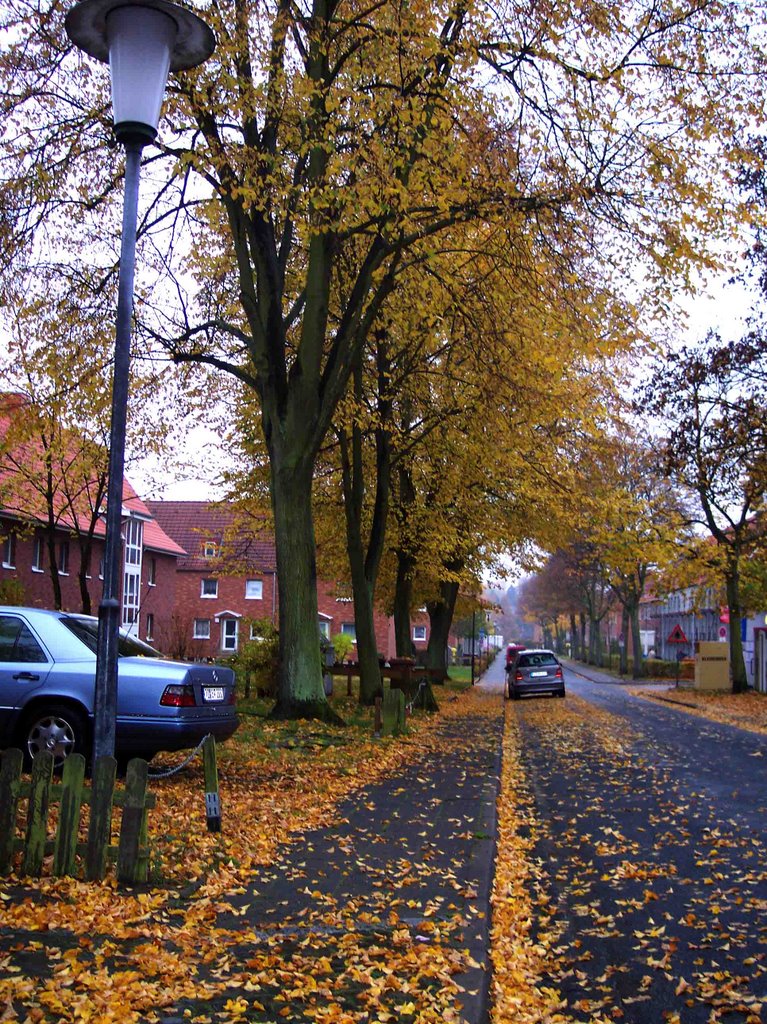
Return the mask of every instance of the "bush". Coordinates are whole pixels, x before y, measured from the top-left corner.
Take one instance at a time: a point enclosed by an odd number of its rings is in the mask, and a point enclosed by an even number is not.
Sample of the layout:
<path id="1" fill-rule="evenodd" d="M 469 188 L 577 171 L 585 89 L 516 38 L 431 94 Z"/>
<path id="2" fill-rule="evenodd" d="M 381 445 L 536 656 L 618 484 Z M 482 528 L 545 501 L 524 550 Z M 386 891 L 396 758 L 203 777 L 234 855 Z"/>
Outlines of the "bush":
<path id="1" fill-rule="evenodd" d="M 335 652 L 336 662 L 343 662 L 352 650 L 354 646 L 354 642 L 348 634 L 343 633 L 339 633 L 334 635 L 331 639 Z"/>
<path id="2" fill-rule="evenodd" d="M 277 674 L 279 651 L 279 633 L 269 619 L 245 620 L 249 635 L 255 635 L 243 644 L 233 660 L 233 665 L 243 689 L 243 695 L 249 698 L 252 685 L 259 696 L 274 696 L 276 692 Z"/>
<path id="3" fill-rule="evenodd" d="M 22 606 L 26 604 L 26 597 L 23 584 L 18 579 L 13 578 L 0 581 L 0 604 L 16 606 Z"/>

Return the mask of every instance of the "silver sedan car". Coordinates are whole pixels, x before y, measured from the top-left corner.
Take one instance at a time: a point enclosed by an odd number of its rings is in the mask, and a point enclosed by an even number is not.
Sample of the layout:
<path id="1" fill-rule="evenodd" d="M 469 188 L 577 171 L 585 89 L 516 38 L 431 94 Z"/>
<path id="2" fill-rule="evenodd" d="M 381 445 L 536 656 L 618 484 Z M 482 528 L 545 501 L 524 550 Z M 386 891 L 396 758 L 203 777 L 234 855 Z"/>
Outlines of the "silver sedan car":
<path id="1" fill-rule="evenodd" d="M 0 748 L 20 746 L 29 760 L 40 750 L 50 750 L 58 766 L 74 750 L 89 756 L 91 751 L 98 619 L 89 616 L 30 608 L 0 606 Z M 215 665 L 177 662 L 166 659 L 145 643 L 122 634 L 119 643 L 116 748 L 118 759 L 136 755 L 149 759 L 160 751 L 173 751 L 193 747 L 209 733 L 221 741 L 231 736 L 239 725 L 235 707 L 235 678 L 232 669 Z"/>
<path id="2" fill-rule="evenodd" d="M 507 669 L 506 696 L 516 700 L 525 695 L 551 694 L 560 697 L 565 697 L 565 686 L 562 666 L 554 653 L 546 649 L 524 649 L 516 653 Z"/>

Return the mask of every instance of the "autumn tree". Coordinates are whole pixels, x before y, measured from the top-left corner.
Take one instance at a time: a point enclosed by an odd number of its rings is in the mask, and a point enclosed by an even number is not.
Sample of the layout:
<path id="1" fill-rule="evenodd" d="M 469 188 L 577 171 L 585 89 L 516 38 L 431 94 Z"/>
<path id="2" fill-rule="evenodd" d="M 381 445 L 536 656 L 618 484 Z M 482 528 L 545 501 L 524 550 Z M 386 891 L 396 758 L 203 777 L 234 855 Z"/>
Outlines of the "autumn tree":
<path id="1" fill-rule="evenodd" d="M 649 574 L 662 572 L 675 557 L 684 538 L 685 526 L 681 496 L 657 470 L 654 453 L 650 444 L 639 439 L 631 425 L 616 421 L 599 446 L 593 446 L 588 456 L 588 468 L 581 462 L 590 479 L 588 527 L 582 534 L 604 569 L 606 581 L 621 607 L 621 631 L 624 641 L 620 648 L 620 672 L 627 673 L 630 634 L 634 677 L 642 676 L 642 650 L 639 623 L 639 611 Z"/>
<path id="2" fill-rule="evenodd" d="M 707 531 L 713 543 L 700 547 L 699 554 L 709 570 L 715 568 L 723 582 L 730 616 L 729 638 L 733 692 L 743 692 L 748 686 L 741 636 L 741 621 L 745 612 L 742 596 L 741 578 L 747 555 L 767 541 L 767 518 L 764 513 L 767 494 L 767 405 L 763 389 L 753 389 L 753 379 L 757 368 L 750 360 L 744 365 L 738 347 L 725 344 L 712 333 L 703 344 L 671 353 L 657 368 L 642 398 L 644 406 L 664 419 L 664 433 L 659 445 L 659 465 L 673 482 L 696 500 L 692 524 Z"/>
<path id="3" fill-rule="evenodd" d="M 708 258 L 699 242 L 726 224 L 736 198 L 711 175 L 738 158 L 737 125 L 761 114 L 761 53 L 749 37 L 750 19 L 739 5 L 658 4 L 539 6 L 388 3 L 368 8 L 337 0 L 294 5 L 231 0 L 207 11 L 219 41 L 215 59 L 173 81 L 157 149 L 146 156 L 139 313 L 146 336 L 181 360 L 203 363 L 236 378 L 256 397 L 268 455 L 280 588 L 281 673 L 276 714 L 328 716 L 316 651 L 316 576 L 311 494 L 316 459 L 366 340 L 412 248 L 462 222 L 528 223 L 568 272 L 597 281 L 644 263 L 644 280 L 653 286 Z M 1 14 L 6 47 L 0 58 L 3 116 L 3 271 L 32 273 L 44 239 L 88 239 L 91 261 L 112 284 L 120 155 L 108 149 L 107 76 L 67 45 L 59 3 L 9 1 Z M 52 249 L 67 274 L 76 274 L 66 243 Z"/>

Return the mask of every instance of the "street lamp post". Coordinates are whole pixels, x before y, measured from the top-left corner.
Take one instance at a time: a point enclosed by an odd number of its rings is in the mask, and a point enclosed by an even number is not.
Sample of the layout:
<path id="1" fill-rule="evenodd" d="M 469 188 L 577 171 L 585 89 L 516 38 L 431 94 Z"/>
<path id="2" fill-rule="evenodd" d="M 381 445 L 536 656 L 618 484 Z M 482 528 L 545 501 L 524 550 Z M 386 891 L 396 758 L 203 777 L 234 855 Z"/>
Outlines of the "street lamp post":
<path id="1" fill-rule="evenodd" d="M 110 65 L 115 136 L 126 148 L 124 198 L 112 394 L 103 589 L 100 603 L 94 707 L 93 760 L 114 754 L 117 694 L 122 556 L 121 526 L 135 259 L 140 168 L 143 147 L 155 139 L 169 71 L 188 70 L 210 57 L 215 47 L 214 33 L 196 14 L 165 0 L 81 0 L 68 13 L 64 24 L 70 40 L 89 55 Z"/>

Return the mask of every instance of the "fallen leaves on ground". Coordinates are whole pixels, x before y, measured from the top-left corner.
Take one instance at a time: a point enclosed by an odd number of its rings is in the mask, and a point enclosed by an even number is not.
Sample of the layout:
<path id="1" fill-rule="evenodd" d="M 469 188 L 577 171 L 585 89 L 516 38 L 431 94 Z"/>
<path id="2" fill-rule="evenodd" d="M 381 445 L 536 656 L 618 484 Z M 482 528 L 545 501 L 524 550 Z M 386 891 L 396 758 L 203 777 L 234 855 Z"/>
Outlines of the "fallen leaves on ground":
<path id="1" fill-rule="evenodd" d="M 466 952 L 454 949 L 450 936 L 467 922 L 451 906 L 422 906 L 407 897 L 409 885 L 430 871 L 427 838 L 418 840 L 425 851 L 421 865 L 393 863 L 392 874 L 405 887 L 399 890 L 364 863 L 350 861 L 349 868 L 369 876 L 374 913 L 336 905 L 294 857 L 290 871 L 307 896 L 307 908 L 294 935 L 275 927 L 258 934 L 249 932 L 241 900 L 262 871 L 286 872 L 287 853 L 308 831 L 337 821 L 339 802 L 349 794 L 434 753 L 461 746 L 459 727 L 446 742 L 443 726 L 467 713 L 499 718 L 499 698 L 445 693 L 439 715 L 412 717 L 409 736 L 374 741 L 368 721 L 343 729 L 324 728 L 315 723 L 280 723 L 251 719 L 219 753 L 223 830 L 220 834 L 206 832 L 202 767 L 152 782 L 158 806 L 149 814 L 153 884 L 126 890 L 109 880 L 97 886 L 73 879 L 10 879 L 0 883 L 0 1020 L 39 1022 L 158 1022 L 181 1007 L 183 1019 L 195 1022 L 315 1020 L 324 1024 L 351 1024 L 355 1021 L 458 1022 L 461 991 L 454 977 L 472 966 Z M 455 893 L 470 904 L 476 892 Z"/>
<path id="2" fill-rule="evenodd" d="M 707 718 L 714 721 L 759 733 L 767 733 L 767 695 L 751 691 L 739 694 L 698 691 L 686 688 L 649 688 L 638 686 L 629 691 L 642 697 L 674 705 L 681 710 Z"/>
<path id="3" fill-rule="evenodd" d="M 495 889 L 494 980 L 497 1024 L 508 1021 L 570 1022 L 574 1019 L 585 1024 L 662 1019 L 648 1014 L 648 1006 L 666 1006 L 663 1021 L 708 1020 L 757 1024 L 763 1019 L 767 956 L 764 951 L 765 839 L 747 818 L 719 816 L 700 781 L 698 766 L 686 763 L 700 754 L 680 749 L 671 760 L 663 744 L 656 758 L 651 741 L 627 727 L 626 720 L 570 695 L 565 702 L 532 701 L 514 708 L 507 726 L 504 759 L 513 778 L 504 783 L 498 880 L 505 888 Z M 514 973 L 521 952 L 528 954 L 524 975 Z M 536 992 L 545 998 L 538 1017 L 533 1016 Z M 516 1000 L 523 992 L 522 1018 Z M 703 750 L 710 732 L 702 729 Z M 735 789 L 738 780 L 724 774 Z"/>

